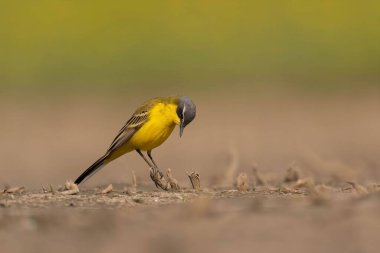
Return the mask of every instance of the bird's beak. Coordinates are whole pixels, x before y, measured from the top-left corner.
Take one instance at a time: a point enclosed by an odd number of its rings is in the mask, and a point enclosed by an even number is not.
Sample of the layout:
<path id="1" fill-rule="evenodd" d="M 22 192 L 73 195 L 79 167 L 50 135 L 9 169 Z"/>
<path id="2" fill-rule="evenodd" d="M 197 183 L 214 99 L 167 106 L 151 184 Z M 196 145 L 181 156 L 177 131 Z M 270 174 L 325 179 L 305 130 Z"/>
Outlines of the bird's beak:
<path id="1" fill-rule="evenodd" d="M 184 129 L 185 128 L 182 120 L 181 119 L 180 128 L 180 137 L 182 137 Z"/>

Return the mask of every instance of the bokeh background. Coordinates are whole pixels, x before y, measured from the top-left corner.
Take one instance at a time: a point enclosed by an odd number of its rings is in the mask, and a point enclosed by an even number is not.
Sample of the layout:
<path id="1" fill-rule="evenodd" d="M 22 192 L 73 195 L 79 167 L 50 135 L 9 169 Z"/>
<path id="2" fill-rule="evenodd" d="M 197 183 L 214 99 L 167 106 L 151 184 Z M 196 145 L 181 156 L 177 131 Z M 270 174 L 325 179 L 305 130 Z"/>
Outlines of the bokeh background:
<path id="1" fill-rule="evenodd" d="M 59 184 L 76 177 L 105 151 L 114 136 L 138 105 L 153 96 L 190 95 L 198 106 L 198 117 L 188 128 L 181 141 L 176 130 L 168 142 L 156 151 L 156 159 L 163 168 L 172 168 L 174 175 L 186 185 L 186 171 L 198 170 L 207 186 L 221 179 L 231 165 L 249 172 L 253 162 L 265 173 L 279 175 L 291 164 L 296 163 L 304 173 L 326 181 L 334 179 L 369 181 L 379 179 L 380 153 L 379 91 L 380 87 L 380 3 L 375 1 L 208 1 L 68 1 L 0 1 L 0 154 L 1 158 L 0 183 L 38 188 L 45 184 Z M 87 182 L 87 186 L 115 182 L 130 182 L 131 170 L 135 171 L 140 180 L 148 180 L 148 173 L 143 161 L 134 153 L 116 161 Z"/>

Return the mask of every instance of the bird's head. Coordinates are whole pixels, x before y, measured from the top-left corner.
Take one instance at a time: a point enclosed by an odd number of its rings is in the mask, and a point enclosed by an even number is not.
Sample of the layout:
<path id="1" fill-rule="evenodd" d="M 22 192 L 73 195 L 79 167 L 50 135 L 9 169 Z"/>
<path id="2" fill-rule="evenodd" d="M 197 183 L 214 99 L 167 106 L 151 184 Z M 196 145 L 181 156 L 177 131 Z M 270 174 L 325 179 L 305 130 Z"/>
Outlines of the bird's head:
<path id="1" fill-rule="evenodd" d="M 180 120 L 180 137 L 182 136 L 184 128 L 195 118 L 196 114 L 196 107 L 195 105 L 189 97 L 185 96 L 179 98 L 179 101 L 177 109 L 177 114 Z"/>

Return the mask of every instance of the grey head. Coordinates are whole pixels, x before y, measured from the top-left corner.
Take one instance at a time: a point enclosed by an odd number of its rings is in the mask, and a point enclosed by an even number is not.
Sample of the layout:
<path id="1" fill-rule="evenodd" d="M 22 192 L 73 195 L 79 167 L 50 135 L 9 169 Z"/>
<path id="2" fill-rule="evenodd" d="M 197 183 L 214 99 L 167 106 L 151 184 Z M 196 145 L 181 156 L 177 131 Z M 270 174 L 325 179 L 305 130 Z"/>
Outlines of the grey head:
<path id="1" fill-rule="evenodd" d="M 196 107 L 195 105 L 190 98 L 186 96 L 179 97 L 179 101 L 177 109 L 177 114 L 180 119 L 180 137 L 182 136 L 184 128 L 195 118 L 196 114 Z"/>

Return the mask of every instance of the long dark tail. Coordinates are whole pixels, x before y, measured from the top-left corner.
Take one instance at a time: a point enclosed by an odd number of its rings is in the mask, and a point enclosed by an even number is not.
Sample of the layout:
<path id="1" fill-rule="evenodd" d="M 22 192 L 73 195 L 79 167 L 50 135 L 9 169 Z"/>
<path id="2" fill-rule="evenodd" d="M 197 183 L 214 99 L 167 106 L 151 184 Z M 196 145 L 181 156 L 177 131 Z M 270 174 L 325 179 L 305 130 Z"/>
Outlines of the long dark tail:
<path id="1" fill-rule="evenodd" d="M 106 154 L 100 158 L 92 165 L 87 169 L 75 180 L 75 184 L 79 185 L 82 182 L 86 180 L 97 172 L 106 164 L 105 161 L 108 156 L 108 154 Z"/>

